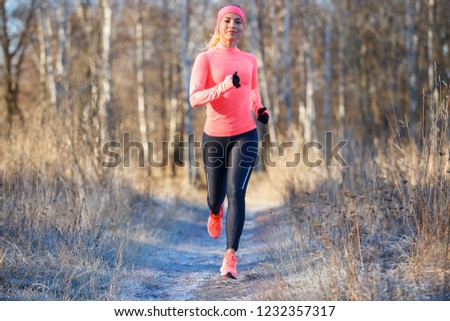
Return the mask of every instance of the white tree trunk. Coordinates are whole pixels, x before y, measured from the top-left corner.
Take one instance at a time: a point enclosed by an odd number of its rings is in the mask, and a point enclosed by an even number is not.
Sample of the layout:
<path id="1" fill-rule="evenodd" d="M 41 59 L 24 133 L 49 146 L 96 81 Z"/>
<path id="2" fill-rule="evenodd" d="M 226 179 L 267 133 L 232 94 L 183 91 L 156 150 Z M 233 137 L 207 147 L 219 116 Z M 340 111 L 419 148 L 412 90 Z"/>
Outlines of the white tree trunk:
<path id="1" fill-rule="evenodd" d="M 67 4 L 62 4 L 62 0 L 59 0 L 57 4 L 56 11 L 56 18 L 58 25 L 58 31 L 57 35 L 58 41 L 58 49 L 56 53 L 56 92 L 58 103 L 60 107 L 62 99 L 65 94 L 65 90 L 63 88 L 63 83 L 67 83 L 64 78 L 65 78 L 65 67 L 67 52 L 67 40 L 66 27 L 69 22 L 66 13 L 66 8 Z"/>
<path id="2" fill-rule="evenodd" d="M 81 115 L 82 141 L 88 146 L 92 146 L 91 141 L 92 136 L 97 136 L 91 134 L 100 132 L 98 117 L 93 116 L 93 111 L 97 110 L 98 96 L 97 72 L 96 59 L 96 47 L 94 46 L 95 40 L 93 29 L 93 19 L 92 8 L 88 8 L 86 12 L 86 18 L 84 14 L 84 9 L 81 0 L 77 0 L 75 13 L 79 21 L 81 21 L 81 27 L 83 30 L 83 35 L 87 40 L 89 44 L 88 53 L 89 79 L 89 84 L 90 92 L 89 103 L 82 106 Z M 95 158 L 99 157 L 97 154 L 98 148 L 92 148 L 94 153 L 96 153 Z"/>
<path id="3" fill-rule="evenodd" d="M 62 9 L 62 14 L 60 34 L 60 40 L 59 38 L 60 45 L 60 49 L 62 53 L 60 58 L 61 58 L 62 75 L 61 84 L 62 89 L 64 97 L 64 105 L 67 111 L 71 112 L 70 104 L 69 100 L 71 95 L 70 94 L 71 89 L 66 66 L 70 65 L 71 39 L 71 37 L 66 36 L 71 34 L 72 26 L 70 16 L 68 12 L 67 3 L 65 3 Z"/>
<path id="4" fill-rule="evenodd" d="M 47 87 L 49 95 L 49 102 L 53 109 L 56 110 L 58 109 L 57 102 L 56 87 L 54 67 L 54 57 L 52 45 L 51 40 L 53 37 L 53 32 L 50 19 L 51 15 L 49 7 L 47 1 L 42 1 L 40 7 L 41 21 L 42 25 L 44 41 L 45 54 L 46 62 L 46 79 Z"/>
<path id="5" fill-rule="evenodd" d="M 98 107 L 100 131 L 99 143 L 102 144 L 106 142 L 108 130 L 108 122 L 107 111 L 110 105 L 111 93 L 111 71 L 110 64 L 112 21 L 111 0 L 99 0 L 102 11 L 101 26 L 101 42 L 99 74 L 99 85 L 100 87 L 98 99 Z"/>
<path id="6" fill-rule="evenodd" d="M 37 7 L 36 11 L 37 27 L 37 35 L 39 46 L 39 56 L 38 60 L 40 81 L 39 102 L 42 108 L 45 109 L 48 107 L 46 102 L 47 98 L 47 90 L 46 79 L 47 81 L 46 72 L 46 65 L 47 57 L 46 59 L 45 41 L 43 29 L 42 24 L 43 26 L 42 20 L 41 9 Z M 45 113 L 46 112 L 42 113 L 44 118 Z"/>
<path id="7" fill-rule="evenodd" d="M 416 21 L 416 17 L 419 12 L 420 8 L 420 0 L 406 0 L 406 36 L 407 58 L 407 62 L 409 78 L 409 100 L 411 120 L 411 127 L 414 133 L 416 129 L 417 99 L 417 73 L 416 68 L 417 60 L 418 38 L 415 27 Z M 410 2 L 413 1 L 413 4 Z"/>
<path id="8" fill-rule="evenodd" d="M 137 104 L 138 108 L 139 130 L 141 139 L 144 149 L 144 155 L 149 158 L 148 149 L 148 134 L 146 116 L 145 94 L 144 79 L 144 48 L 143 25 L 143 1 L 139 0 L 137 7 L 137 19 L 135 28 L 136 46 L 136 66 L 137 88 Z"/>
<path id="9" fill-rule="evenodd" d="M 300 87 L 301 85 L 300 91 L 300 95 L 298 111 L 298 115 L 299 129 L 301 129 L 301 133 L 300 137 L 306 140 L 305 135 L 306 137 L 306 131 L 310 132 L 310 130 L 306 120 L 306 80 L 305 57 L 305 45 L 304 40 L 306 32 L 301 23 L 298 27 L 299 29 L 303 29 L 303 37 L 302 41 L 299 41 L 299 53 L 298 57 L 299 73 Z"/>
<path id="10" fill-rule="evenodd" d="M 326 15 L 325 38 L 325 78 L 324 101 L 324 130 L 327 131 L 329 130 L 329 119 L 331 100 L 331 75 L 332 71 L 331 60 L 331 47 L 332 25 L 332 14 L 330 11 L 326 11 Z"/>
<path id="11" fill-rule="evenodd" d="M 169 28 L 169 17 L 171 13 L 169 7 L 169 0 L 164 0 L 163 3 L 164 16 L 163 14 L 164 24 L 164 37 L 167 42 L 166 49 L 169 54 L 164 58 L 163 75 L 165 90 L 164 94 L 165 100 L 166 118 L 167 116 L 169 121 L 168 126 L 168 130 L 164 131 L 163 139 L 168 141 L 169 146 L 167 158 L 168 162 L 168 173 L 173 176 L 176 176 L 175 155 L 175 150 L 176 148 L 174 138 L 175 140 L 178 123 L 177 121 L 178 117 L 177 109 L 178 105 L 176 94 L 178 90 L 175 85 L 174 76 L 176 73 L 178 62 L 171 53 L 174 51 L 174 44 L 170 41 L 171 35 L 171 28 Z"/>
<path id="12" fill-rule="evenodd" d="M 305 4 L 306 16 L 304 20 L 305 37 L 304 42 L 305 58 L 306 80 L 306 97 L 305 134 L 304 132 L 305 140 L 308 141 L 317 140 L 316 117 L 314 101 L 314 81 L 313 68 L 312 53 L 313 31 L 313 19 L 311 19 L 312 10 L 311 9 L 311 5 L 309 0 L 304 1 Z"/>
<path id="13" fill-rule="evenodd" d="M 191 62 L 188 55 L 188 50 L 190 38 L 188 17 L 189 13 L 188 2 L 182 0 L 180 8 L 181 20 L 181 34 L 180 34 L 182 43 L 181 58 L 182 79 L 183 87 L 184 109 L 184 126 L 186 138 L 188 138 L 187 159 L 187 164 L 185 164 L 187 169 L 187 176 L 189 184 L 193 184 L 198 177 L 198 168 L 194 164 L 195 154 L 194 143 L 192 134 L 194 133 L 192 113 L 192 109 L 190 105 L 189 96 L 190 76 Z"/>
<path id="14" fill-rule="evenodd" d="M 289 37 L 290 29 L 290 19 L 291 15 L 290 0 L 284 0 L 284 26 L 282 42 L 282 53 L 284 74 L 283 76 L 284 92 L 283 96 L 286 110 L 286 126 L 289 133 L 293 132 L 290 130 L 292 121 L 291 91 L 290 76 L 291 63 L 290 58 L 290 41 Z"/>
<path id="15" fill-rule="evenodd" d="M 279 119 L 280 113 L 280 95 L 281 89 L 280 82 L 281 84 L 280 67 L 280 63 L 275 63 L 273 67 L 274 71 L 274 78 L 272 89 L 271 91 L 272 101 L 273 102 L 271 110 L 272 122 L 277 125 Z M 279 41 L 278 32 L 279 32 L 276 14 L 276 5 L 274 2 L 270 2 L 269 17 L 270 21 L 272 21 L 272 56 L 274 61 L 276 62 L 280 61 Z"/>
<path id="16" fill-rule="evenodd" d="M 340 21 L 338 30 L 339 34 L 338 49 L 338 75 L 339 79 L 338 94 L 338 120 L 339 132 L 342 138 L 345 136 L 345 129 L 344 125 L 345 115 L 345 70 L 344 65 L 345 61 L 346 29 L 346 17 L 343 8 L 339 8 L 339 19 Z"/>
<path id="17" fill-rule="evenodd" d="M 428 0 L 428 27 L 427 36 L 427 40 L 428 72 L 428 84 L 430 92 L 435 91 L 435 84 L 434 61 L 433 52 L 434 30 L 434 6 L 435 0 Z"/>
<path id="18" fill-rule="evenodd" d="M 177 123 L 178 115 L 177 111 L 178 107 L 178 102 L 174 90 L 172 90 L 170 99 L 169 112 L 170 121 L 169 128 L 169 143 L 170 141 L 169 150 L 170 156 L 169 154 L 170 170 L 172 175 L 174 176 L 176 175 L 175 152 L 175 148 L 176 148 L 174 139 L 175 139 L 177 129 L 178 121 Z"/>
<path id="19" fill-rule="evenodd" d="M 258 75 L 259 77 L 258 82 L 262 101 L 268 108 L 270 113 L 272 114 L 271 106 L 267 106 L 267 104 L 270 104 L 270 96 L 269 92 L 267 79 L 266 74 L 266 70 L 264 62 L 264 57 L 262 40 L 260 34 L 260 28 L 255 14 L 251 19 L 250 26 L 251 38 L 253 38 L 255 42 L 251 43 L 256 47 L 250 49 L 253 53 L 254 51 L 257 58 L 258 68 Z M 267 128 L 260 126 L 258 132 L 260 139 L 264 139 L 266 133 L 268 128 L 269 137 L 271 142 L 277 141 L 275 127 L 275 121 L 273 118 L 267 123 Z M 257 168 L 262 169 L 263 167 L 265 154 L 261 153 L 265 150 L 263 148 L 264 142 L 263 140 L 259 152 L 261 156 L 262 160 Z M 251 13 L 257 13 L 255 2 L 254 0 L 250 1 Z M 277 150 L 272 150 L 272 154 L 277 154 Z"/>

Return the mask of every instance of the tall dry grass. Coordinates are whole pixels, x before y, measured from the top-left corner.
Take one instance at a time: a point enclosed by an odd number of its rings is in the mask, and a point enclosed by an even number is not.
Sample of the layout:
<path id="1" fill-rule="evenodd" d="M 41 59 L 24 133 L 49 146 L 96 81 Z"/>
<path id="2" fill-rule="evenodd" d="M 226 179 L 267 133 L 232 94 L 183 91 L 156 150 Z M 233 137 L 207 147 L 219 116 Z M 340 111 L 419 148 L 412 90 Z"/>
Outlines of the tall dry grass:
<path id="1" fill-rule="evenodd" d="M 386 140 L 376 140 L 370 147 L 354 139 L 345 147 L 344 157 L 351 167 L 309 168 L 305 166 L 268 168 L 268 174 L 254 173 L 248 195 L 251 206 L 264 206 L 284 198 L 283 214 L 276 226 L 277 242 L 269 242 L 276 264 L 272 271 L 276 281 L 272 291 L 263 290 L 254 298 L 277 300 L 356 300 L 449 299 L 450 183 L 448 110 L 449 100 L 448 87 L 438 104 L 431 103 L 426 106 L 427 124 L 416 134 L 403 135 L 402 131 L 408 132 L 408 124 L 391 118 L 391 129 Z M 60 121 L 61 115 L 56 114 L 29 120 L 26 127 L 17 126 L 1 138 L 0 155 L 0 300 L 108 300 L 121 298 L 123 287 L 121 281 L 135 265 L 147 262 L 142 253 L 152 253 L 149 248 L 164 240 L 164 230 L 169 230 L 171 222 L 164 206 L 171 202 L 176 205 L 178 198 L 204 203 L 204 193 L 195 193 L 178 181 L 148 178 L 146 169 L 118 168 L 110 170 L 99 167 L 92 147 L 83 143 L 78 125 Z M 159 193 L 162 202 L 154 198 Z M 158 193 L 150 193 L 154 187 Z"/>
<path id="2" fill-rule="evenodd" d="M 121 279 L 138 256 L 142 243 L 157 239 L 158 215 L 148 191 L 151 185 L 148 179 L 136 180 L 138 176 L 145 177 L 141 170 L 105 169 L 99 166 L 90 147 L 82 143 L 80 129 L 61 120 L 63 115 L 57 114 L 37 119 L 28 119 L 26 126 L 18 125 L 2 136 L 0 162 L 0 300 L 108 300 L 120 298 Z"/>
<path id="3" fill-rule="evenodd" d="M 450 193 L 449 88 L 442 86 L 440 98 L 436 103 L 431 99 L 423 105 L 427 120 L 419 126 L 420 130 L 413 134 L 406 121 L 391 119 L 391 128 L 385 140 L 379 140 L 370 146 L 351 139 L 343 154 L 350 167 L 314 168 L 299 167 L 285 171 L 285 214 L 276 224 L 277 243 L 270 246 L 276 264 L 272 271 L 275 278 L 274 291 L 259 293 L 258 299 L 287 300 L 450 300 Z"/>

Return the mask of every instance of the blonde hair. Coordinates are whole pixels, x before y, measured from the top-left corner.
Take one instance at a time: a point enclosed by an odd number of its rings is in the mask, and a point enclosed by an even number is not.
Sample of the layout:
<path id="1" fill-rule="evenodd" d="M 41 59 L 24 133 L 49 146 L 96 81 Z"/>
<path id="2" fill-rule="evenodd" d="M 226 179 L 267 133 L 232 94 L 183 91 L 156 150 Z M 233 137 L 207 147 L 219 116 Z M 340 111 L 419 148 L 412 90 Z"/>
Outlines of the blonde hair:
<path id="1" fill-rule="evenodd" d="M 212 34 L 210 41 L 206 44 L 207 45 L 199 50 L 201 50 L 206 51 L 214 47 L 218 44 L 220 40 L 220 36 L 217 30 L 216 30 L 214 34 L 213 36 Z"/>
<path id="2" fill-rule="evenodd" d="M 214 47 L 218 44 L 220 40 L 220 36 L 217 30 L 218 29 L 216 29 L 209 42 L 210 43 L 207 43 L 206 47 L 203 48 L 203 50 L 208 50 Z"/>

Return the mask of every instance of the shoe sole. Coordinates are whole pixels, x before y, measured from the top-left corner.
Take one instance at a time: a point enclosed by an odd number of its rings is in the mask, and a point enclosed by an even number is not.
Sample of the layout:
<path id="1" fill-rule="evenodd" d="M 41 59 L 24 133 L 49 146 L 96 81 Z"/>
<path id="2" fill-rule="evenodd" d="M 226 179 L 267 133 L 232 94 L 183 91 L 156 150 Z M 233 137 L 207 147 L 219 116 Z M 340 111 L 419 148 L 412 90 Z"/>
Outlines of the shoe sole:
<path id="1" fill-rule="evenodd" d="M 222 277 L 227 278 L 234 279 L 238 279 L 230 272 L 226 273 L 228 274 L 222 275 Z"/>
<path id="2" fill-rule="evenodd" d="M 208 233 L 210 237 L 214 239 L 218 239 L 220 237 L 220 233 L 219 236 L 216 237 L 212 235 L 211 234 L 209 230 L 208 229 Z"/>
<path id="3" fill-rule="evenodd" d="M 207 229 L 208 233 L 209 234 L 211 238 L 216 239 L 218 239 L 220 237 L 223 227 L 222 225 L 222 229 L 220 231 L 218 236 L 213 236 L 210 231 L 209 228 L 209 223 L 212 218 L 210 217 L 209 217 L 207 225 Z M 223 212 L 223 209 L 220 210 Z M 219 219 L 222 220 L 222 217 Z"/>
<path id="4" fill-rule="evenodd" d="M 211 235 L 212 234 L 208 231 L 209 236 L 214 239 L 218 239 L 220 236 L 220 235 L 216 237 Z"/>

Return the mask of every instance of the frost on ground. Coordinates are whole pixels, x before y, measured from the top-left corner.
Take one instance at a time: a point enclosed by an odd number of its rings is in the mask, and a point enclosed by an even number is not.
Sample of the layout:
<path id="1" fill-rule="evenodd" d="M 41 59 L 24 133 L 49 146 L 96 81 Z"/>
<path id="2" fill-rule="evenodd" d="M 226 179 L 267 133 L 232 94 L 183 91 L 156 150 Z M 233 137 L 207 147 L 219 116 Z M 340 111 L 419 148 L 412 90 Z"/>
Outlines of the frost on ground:
<path id="1" fill-rule="evenodd" d="M 192 204 L 185 204 L 182 209 L 173 209 L 178 213 L 182 213 L 163 232 L 157 245 L 142 246 L 138 258 L 131 268 L 127 271 L 123 280 L 120 300 L 161 300 L 165 301 L 188 300 L 208 301 L 241 300 L 255 300 L 255 293 L 263 291 L 265 287 L 274 287 L 273 278 L 265 267 L 273 264 L 269 258 L 267 245 L 272 225 L 271 221 L 275 213 L 269 206 L 265 208 L 248 205 L 246 221 L 240 244 L 240 248 L 237 253 L 239 278 L 234 280 L 221 277 L 219 271 L 226 247 L 225 224 L 223 232 L 219 239 L 211 239 L 206 228 L 209 211 L 206 206 L 196 206 Z"/>

